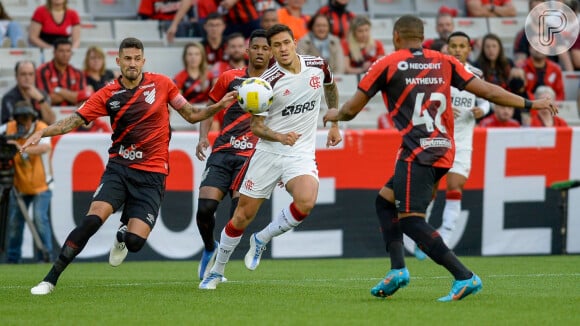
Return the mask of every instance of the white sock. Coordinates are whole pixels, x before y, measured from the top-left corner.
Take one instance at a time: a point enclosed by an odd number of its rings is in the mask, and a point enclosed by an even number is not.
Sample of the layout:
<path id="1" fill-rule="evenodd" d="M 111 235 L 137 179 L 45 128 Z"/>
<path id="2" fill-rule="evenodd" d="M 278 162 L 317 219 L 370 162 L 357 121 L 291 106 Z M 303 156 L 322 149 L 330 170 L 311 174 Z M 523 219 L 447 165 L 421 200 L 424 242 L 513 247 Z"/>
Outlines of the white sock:
<path id="1" fill-rule="evenodd" d="M 225 267 L 235 249 L 240 242 L 242 236 L 236 237 L 231 237 L 227 235 L 224 228 L 222 231 L 215 263 L 210 272 L 215 272 L 224 275 Z"/>
<path id="2" fill-rule="evenodd" d="M 455 229 L 457 220 L 460 214 L 461 208 L 461 200 L 453 199 L 446 199 L 445 205 L 442 218 L 442 226 L 439 230 L 445 243 L 447 244 L 447 241 L 452 233 Z"/>
<path id="3" fill-rule="evenodd" d="M 263 229 L 256 234 L 256 237 L 260 242 L 267 243 L 274 237 L 282 234 L 290 230 L 299 225 L 302 222 L 297 220 L 292 215 L 289 207 L 286 207 L 280 211 L 280 212 L 272 222 L 271 222 Z"/>
<path id="4" fill-rule="evenodd" d="M 428 222 L 431 215 L 435 200 L 434 197 L 430 202 L 427 208 L 426 209 L 425 221 Z"/>

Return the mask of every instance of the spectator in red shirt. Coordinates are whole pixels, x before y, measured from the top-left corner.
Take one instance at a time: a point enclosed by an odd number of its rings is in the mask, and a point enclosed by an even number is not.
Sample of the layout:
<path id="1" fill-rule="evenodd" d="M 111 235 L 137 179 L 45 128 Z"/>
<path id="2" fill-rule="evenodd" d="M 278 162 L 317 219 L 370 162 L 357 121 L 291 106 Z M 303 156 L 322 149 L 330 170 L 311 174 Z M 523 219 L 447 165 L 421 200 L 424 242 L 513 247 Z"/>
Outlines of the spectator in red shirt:
<path id="1" fill-rule="evenodd" d="M 29 28 L 29 40 L 32 45 L 41 48 L 45 48 L 49 49 L 53 47 L 55 41 L 60 38 L 70 38 L 72 43 L 73 48 L 78 48 L 80 44 L 80 19 L 78 13 L 73 9 L 67 8 L 67 0 L 47 0 L 45 5 L 37 7 L 32 16 Z"/>
<path id="2" fill-rule="evenodd" d="M 362 74 L 366 72 L 372 63 L 385 55 L 385 51 L 382 43 L 378 40 L 374 40 L 371 35 L 371 21 L 365 16 L 356 16 L 351 23 L 348 34 L 347 39 L 342 41 L 342 45 L 345 57 L 345 73 L 350 74 Z"/>
<path id="3" fill-rule="evenodd" d="M 493 108 L 493 114 L 485 118 L 479 122 L 479 127 L 520 127 L 520 124 L 517 120 L 513 119 L 514 111 L 513 107 L 504 106 L 495 104 Z"/>
<path id="4" fill-rule="evenodd" d="M 568 126 L 565 120 L 557 116 L 553 116 L 551 113 L 545 114 L 542 112 L 532 111 L 532 114 L 530 126 L 533 127 L 564 127 Z M 536 90 L 534 95 L 536 99 L 545 99 L 543 98 L 554 99 L 555 97 L 555 93 L 553 89 L 548 86 L 539 86 Z"/>
<path id="5" fill-rule="evenodd" d="M 528 92 L 533 94 L 538 86 L 546 85 L 551 87 L 555 92 L 556 96 L 556 100 L 562 101 L 565 99 L 564 86 L 562 72 L 559 65 L 550 60 L 547 59 L 546 55 L 536 50 L 532 47 L 530 47 L 530 56 L 524 63 L 523 68 L 526 74 L 526 79 L 527 81 L 526 88 Z"/>
<path id="6" fill-rule="evenodd" d="M 243 34 L 239 33 L 235 33 L 228 36 L 226 43 L 226 54 L 229 61 L 220 61 L 214 64 L 211 70 L 212 75 L 216 78 L 220 76 L 224 72 L 228 70 L 233 69 L 242 68 L 246 66 L 246 42 Z"/>
<path id="7" fill-rule="evenodd" d="M 279 23 L 277 11 L 276 9 L 268 9 L 263 12 L 260 21 L 260 27 L 266 30 L 275 25 Z"/>
<path id="8" fill-rule="evenodd" d="M 209 98 L 209 92 L 213 85 L 212 81 L 213 77 L 209 70 L 204 49 L 200 43 L 196 42 L 185 44 L 182 57 L 184 69 L 174 76 L 174 82 L 188 102 L 192 104 L 200 104 L 205 105 Z"/>
<path id="9" fill-rule="evenodd" d="M 348 4 L 350 0 L 329 0 L 328 5 L 323 6 L 318 10 L 316 14 L 322 14 L 328 17 L 330 21 L 330 33 L 340 38 L 341 39 L 345 39 L 349 29 L 349 23 L 356 15 L 352 12 L 347 9 Z"/>
<path id="10" fill-rule="evenodd" d="M 225 53 L 226 44 L 225 44 L 223 36 L 226 25 L 223 16 L 217 13 L 212 13 L 207 16 L 208 17 L 204 23 L 203 28 L 205 30 L 206 34 L 205 38 L 201 42 L 204 47 L 207 57 L 208 64 L 213 66 L 216 62 L 223 61 L 227 61 L 228 59 Z"/>
<path id="11" fill-rule="evenodd" d="M 503 44 L 497 35 L 493 34 L 488 34 L 483 37 L 482 44 L 482 49 L 476 62 L 476 67 L 482 70 L 484 79 L 489 82 L 497 85 L 507 90 L 510 73 L 513 66 L 512 62 L 505 54 Z"/>
<path id="12" fill-rule="evenodd" d="M 466 0 L 466 7 L 468 16 L 475 17 L 511 17 L 516 16 L 516 10 L 511 1 L 512 0 Z"/>
<path id="13" fill-rule="evenodd" d="M 260 18 L 259 14 L 255 7 L 254 0 L 216 0 L 219 4 L 217 12 L 224 15 L 225 21 L 227 26 L 224 35 L 229 35 L 233 33 L 242 33 L 245 38 L 249 38 L 252 31 L 259 28 Z M 208 0 L 204 0 L 204 2 L 208 2 Z"/>
<path id="14" fill-rule="evenodd" d="M 87 99 L 93 92 L 92 87 L 87 87 L 85 75 L 82 71 L 72 66 L 70 62 L 72 55 L 72 44 L 70 40 L 66 39 L 56 39 L 54 46 L 54 59 L 37 68 L 36 75 L 36 83 L 38 88 L 49 95 L 52 105 L 69 106 L 76 105 Z"/>

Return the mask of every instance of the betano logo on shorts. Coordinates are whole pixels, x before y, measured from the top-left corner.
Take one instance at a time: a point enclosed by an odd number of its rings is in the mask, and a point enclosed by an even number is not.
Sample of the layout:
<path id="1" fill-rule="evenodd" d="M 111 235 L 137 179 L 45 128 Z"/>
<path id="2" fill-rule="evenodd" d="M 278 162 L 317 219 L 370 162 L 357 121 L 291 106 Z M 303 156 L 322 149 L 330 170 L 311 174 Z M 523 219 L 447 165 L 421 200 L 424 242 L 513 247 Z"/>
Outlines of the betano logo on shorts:
<path id="1" fill-rule="evenodd" d="M 255 146 L 252 142 L 248 141 L 248 137 L 244 136 L 243 135 L 242 139 L 237 139 L 237 138 L 233 136 L 232 135 L 230 139 L 230 143 L 234 149 L 239 149 L 243 150 L 247 149 L 251 149 Z"/>
<path id="2" fill-rule="evenodd" d="M 131 144 L 130 148 L 126 148 L 122 145 L 120 145 L 120 148 L 118 154 L 125 159 L 132 160 L 138 159 L 142 159 L 143 157 L 143 152 L 141 151 L 137 151 L 136 148 L 137 148 L 135 144 Z"/>
<path id="3" fill-rule="evenodd" d="M 426 149 L 429 148 L 434 147 L 438 147 L 451 148 L 452 146 L 451 142 L 449 139 L 443 138 L 421 138 L 420 143 L 422 148 Z"/>

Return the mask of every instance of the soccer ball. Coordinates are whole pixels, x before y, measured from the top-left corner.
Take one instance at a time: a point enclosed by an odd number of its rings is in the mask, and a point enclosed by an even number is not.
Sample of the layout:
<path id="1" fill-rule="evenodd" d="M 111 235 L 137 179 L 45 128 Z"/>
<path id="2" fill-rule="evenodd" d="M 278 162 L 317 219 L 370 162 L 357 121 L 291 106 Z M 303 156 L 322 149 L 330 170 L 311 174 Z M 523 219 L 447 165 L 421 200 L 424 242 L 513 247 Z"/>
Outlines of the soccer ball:
<path id="1" fill-rule="evenodd" d="M 251 77 L 242 82 L 242 83 L 238 89 L 238 97 L 237 99 L 239 104 L 243 110 L 252 114 L 258 114 L 267 111 L 273 102 L 273 91 L 271 85 L 264 79 L 256 77 Z"/>

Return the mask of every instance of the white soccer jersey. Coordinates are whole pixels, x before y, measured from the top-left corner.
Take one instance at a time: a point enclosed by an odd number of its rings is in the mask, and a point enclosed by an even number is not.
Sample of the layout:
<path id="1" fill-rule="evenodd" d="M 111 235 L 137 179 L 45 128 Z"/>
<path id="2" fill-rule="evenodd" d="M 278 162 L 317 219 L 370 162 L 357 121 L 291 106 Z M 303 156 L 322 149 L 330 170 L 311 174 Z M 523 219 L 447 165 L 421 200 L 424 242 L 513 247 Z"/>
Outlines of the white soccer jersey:
<path id="1" fill-rule="evenodd" d="M 273 102 L 270 109 L 263 115 L 267 115 L 264 123 L 273 131 L 281 133 L 295 132 L 302 135 L 293 146 L 283 145 L 282 143 L 259 139 L 256 149 L 292 156 L 314 156 L 316 132 L 324 89 L 323 85 L 333 83 L 333 76 L 325 60 L 319 57 L 304 55 L 298 55 L 301 65 L 301 70 L 298 74 L 294 74 L 281 67 L 277 63 L 263 73 L 261 77 L 269 82 L 273 89 Z"/>
<path id="2" fill-rule="evenodd" d="M 488 101 L 484 99 L 478 98 L 473 94 L 465 90 L 461 91 L 454 87 L 451 87 L 451 100 L 452 108 L 459 109 L 462 113 L 454 118 L 455 127 L 454 128 L 454 138 L 456 146 L 456 151 L 463 150 L 472 150 L 472 145 L 473 131 L 476 121 L 471 111 L 475 107 L 482 108 L 486 115 L 490 110 L 490 106 Z M 478 69 L 468 64 L 465 64 L 465 68 L 481 79 L 482 72 Z"/>

